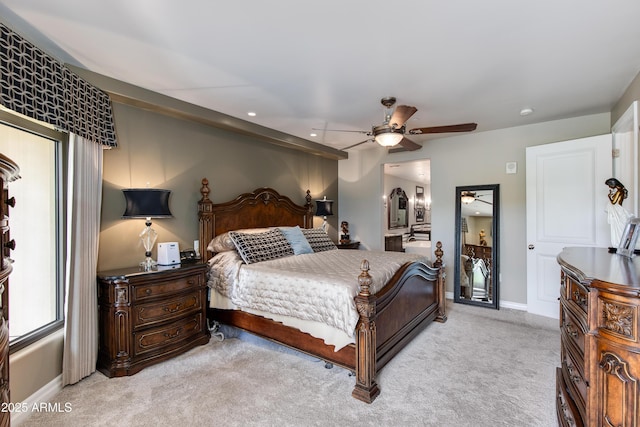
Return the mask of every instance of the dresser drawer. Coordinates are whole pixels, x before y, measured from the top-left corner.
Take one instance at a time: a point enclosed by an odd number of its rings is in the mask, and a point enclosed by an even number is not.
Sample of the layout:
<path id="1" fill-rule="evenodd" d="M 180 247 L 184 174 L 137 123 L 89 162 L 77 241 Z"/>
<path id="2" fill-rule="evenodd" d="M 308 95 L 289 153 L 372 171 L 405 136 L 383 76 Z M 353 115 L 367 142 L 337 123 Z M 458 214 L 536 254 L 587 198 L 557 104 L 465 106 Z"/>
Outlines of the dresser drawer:
<path id="1" fill-rule="evenodd" d="M 576 360 L 575 355 L 570 349 L 570 348 L 563 344 L 562 355 L 562 374 L 570 395 L 583 419 L 585 419 L 588 387 L 584 377 L 584 364 L 582 360 L 578 361 Z"/>
<path id="2" fill-rule="evenodd" d="M 577 414 L 577 409 L 574 402 L 568 394 L 561 368 L 556 368 L 556 403 L 558 422 L 559 426 L 564 427 L 583 427 L 582 420 Z"/>
<path id="3" fill-rule="evenodd" d="M 574 280 L 569 276 L 565 274 L 567 295 L 566 297 L 568 301 L 576 305 L 583 312 L 586 319 L 588 305 L 588 301 L 589 291 L 585 287 Z"/>
<path id="4" fill-rule="evenodd" d="M 586 319 L 579 320 L 567 307 L 564 300 L 561 304 L 561 314 L 560 325 L 563 341 L 573 343 L 577 350 L 579 350 L 580 359 L 584 359 L 586 326 Z"/>
<path id="5" fill-rule="evenodd" d="M 161 297 L 182 291 L 194 290 L 204 285 L 201 281 L 201 274 L 194 274 L 182 277 L 178 277 L 172 280 L 165 280 L 161 282 L 154 282 L 135 284 L 133 286 L 133 292 L 135 302 L 140 302 L 157 297 Z"/>
<path id="6" fill-rule="evenodd" d="M 187 295 L 183 295 L 157 302 L 142 304 L 137 306 L 132 310 L 133 314 L 133 327 L 135 329 L 182 317 L 190 312 L 203 310 L 203 292 L 198 291 Z"/>
<path id="7" fill-rule="evenodd" d="M 168 347 L 181 342 L 202 333 L 204 326 L 205 319 L 201 312 L 169 324 L 147 329 L 143 331 L 133 333 L 134 341 L 134 355 L 139 356 L 152 351 L 159 350 L 166 351 Z"/>

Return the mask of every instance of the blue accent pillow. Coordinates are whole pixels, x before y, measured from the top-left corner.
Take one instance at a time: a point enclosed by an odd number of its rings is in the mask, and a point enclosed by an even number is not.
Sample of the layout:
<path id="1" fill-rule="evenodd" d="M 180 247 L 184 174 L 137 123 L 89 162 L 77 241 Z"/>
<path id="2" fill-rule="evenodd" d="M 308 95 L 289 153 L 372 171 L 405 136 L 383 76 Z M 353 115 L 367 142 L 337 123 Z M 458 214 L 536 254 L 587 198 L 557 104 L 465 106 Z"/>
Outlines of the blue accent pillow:
<path id="1" fill-rule="evenodd" d="M 293 227 L 279 227 L 279 229 L 284 235 L 287 240 L 293 249 L 295 255 L 310 253 L 314 252 L 311 246 L 307 240 L 299 226 Z"/>

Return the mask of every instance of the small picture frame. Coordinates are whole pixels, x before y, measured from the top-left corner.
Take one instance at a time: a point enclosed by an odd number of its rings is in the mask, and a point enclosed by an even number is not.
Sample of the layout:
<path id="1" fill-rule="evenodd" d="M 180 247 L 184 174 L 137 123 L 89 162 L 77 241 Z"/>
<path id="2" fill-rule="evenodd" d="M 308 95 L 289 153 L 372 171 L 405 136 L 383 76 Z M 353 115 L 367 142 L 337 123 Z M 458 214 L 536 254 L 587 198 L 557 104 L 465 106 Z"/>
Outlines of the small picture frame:
<path id="1" fill-rule="evenodd" d="M 629 257 L 633 257 L 637 241 L 640 234 L 640 218 L 636 217 L 631 217 L 627 223 L 623 232 L 620 243 L 617 250 L 617 254 Z"/>

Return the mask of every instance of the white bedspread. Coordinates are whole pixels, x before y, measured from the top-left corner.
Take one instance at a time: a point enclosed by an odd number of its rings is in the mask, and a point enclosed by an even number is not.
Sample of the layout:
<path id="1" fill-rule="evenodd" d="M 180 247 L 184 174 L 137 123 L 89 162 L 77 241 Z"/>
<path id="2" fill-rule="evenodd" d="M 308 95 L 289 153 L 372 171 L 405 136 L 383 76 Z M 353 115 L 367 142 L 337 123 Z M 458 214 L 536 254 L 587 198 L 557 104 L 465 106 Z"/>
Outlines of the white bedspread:
<path id="1" fill-rule="evenodd" d="M 404 263 L 419 260 L 428 264 L 428 260 L 420 255 L 393 252 L 346 250 L 331 250 L 312 254 L 304 254 L 246 265 L 234 251 L 220 253 L 209 261 L 212 268 L 210 272 L 209 286 L 230 299 L 235 306 L 279 315 L 323 323 L 345 332 L 349 337 L 353 337 L 356 325 L 359 317 L 355 305 L 354 298 L 358 292 L 358 281 L 361 261 L 366 258 L 370 264 L 370 274 L 373 280 L 371 290 L 375 293 L 381 289 Z"/>

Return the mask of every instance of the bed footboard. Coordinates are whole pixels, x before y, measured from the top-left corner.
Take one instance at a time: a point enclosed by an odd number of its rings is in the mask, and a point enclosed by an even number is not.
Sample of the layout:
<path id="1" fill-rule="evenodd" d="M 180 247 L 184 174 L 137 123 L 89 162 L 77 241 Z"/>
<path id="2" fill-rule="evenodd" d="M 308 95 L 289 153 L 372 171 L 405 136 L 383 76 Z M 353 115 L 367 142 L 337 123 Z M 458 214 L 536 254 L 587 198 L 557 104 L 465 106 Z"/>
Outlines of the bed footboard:
<path id="1" fill-rule="evenodd" d="M 360 291 L 355 300 L 360 319 L 356 329 L 356 384 L 351 396 L 370 404 L 380 392 L 376 379 L 377 372 L 430 322 L 436 320 L 442 322 L 446 321 L 444 293 L 444 266 L 442 262 L 442 243 L 437 241 L 436 260 L 433 267 L 420 263 L 410 263 L 401 268 L 387 286 L 375 295 L 370 294 L 371 277 L 369 273 L 369 262 L 364 259 L 361 265 L 361 273 L 358 279 Z"/>

